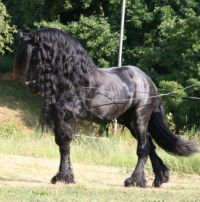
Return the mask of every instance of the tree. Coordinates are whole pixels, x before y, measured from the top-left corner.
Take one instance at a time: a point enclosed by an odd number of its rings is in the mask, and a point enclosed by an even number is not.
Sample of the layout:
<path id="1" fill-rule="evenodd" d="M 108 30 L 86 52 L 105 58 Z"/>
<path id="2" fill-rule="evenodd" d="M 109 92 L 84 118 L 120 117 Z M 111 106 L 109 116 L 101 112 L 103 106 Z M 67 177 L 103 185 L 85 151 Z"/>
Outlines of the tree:
<path id="1" fill-rule="evenodd" d="M 99 17 L 93 16 L 86 17 L 81 15 L 79 21 L 75 21 L 67 24 L 68 25 L 65 25 L 58 21 L 50 22 L 43 21 L 35 24 L 39 27 L 52 27 L 57 28 L 66 32 L 79 39 L 90 55 L 96 64 L 100 67 L 107 67 L 112 66 L 117 64 L 118 33 L 114 33 L 111 29 L 111 27 L 106 18 Z"/>
<path id="2" fill-rule="evenodd" d="M 0 0 L 0 55 L 5 53 L 6 49 L 7 51 L 11 51 L 10 46 L 12 44 L 13 40 L 13 33 L 17 32 L 16 31 L 16 28 L 10 24 L 10 17 L 7 12 L 6 8 L 2 2 Z"/>
<path id="3" fill-rule="evenodd" d="M 2 1 L 6 6 L 10 13 L 12 17 L 12 22 L 20 29 L 26 30 L 28 31 L 32 30 L 34 26 L 34 22 L 36 22 L 40 21 L 44 19 L 50 21 L 57 19 L 58 15 L 63 12 L 64 8 L 65 0 L 19 0 L 15 1 L 9 0 L 2 0 Z"/>

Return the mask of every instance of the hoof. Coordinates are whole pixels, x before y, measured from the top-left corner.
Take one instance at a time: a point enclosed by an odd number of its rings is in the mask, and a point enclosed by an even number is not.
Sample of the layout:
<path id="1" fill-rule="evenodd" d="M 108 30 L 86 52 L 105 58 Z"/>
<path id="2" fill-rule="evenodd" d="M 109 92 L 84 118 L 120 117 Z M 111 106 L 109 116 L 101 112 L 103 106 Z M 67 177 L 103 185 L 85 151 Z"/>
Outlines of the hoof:
<path id="1" fill-rule="evenodd" d="M 145 178 L 145 177 L 144 173 L 143 175 L 139 177 L 140 176 L 135 175 L 128 178 L 124 181 L 124 186 L 127 187 L 135 186 L 137 187 L 146 188 L 146 184 L 147 182 Z"/>
<path id="2" fill-rule="evenodd" d="M 58 174 L 54 176 L 51 180 L 52 185 L 53 184 L 56 184 L 58 182 L 62 182 L 66 184 L 72 183 L 76 183 L 74 181 L 74 176 L 72 175 L 62 173 L 58 173 Z"/>
<path id="3" fill-rule="evenodd" d="M 158 188 L 159 187 L 164 183 L 167 183 L 169 180 L 169 170 L 167 169 L 163 170 L 162 172 L 155 176 L 154 183 L 153 181 L 153 186 Z"/>
<path id="4" fill-rule="evenodd" d="M 129 178 L 128 178 L 124 181 L 124 185 L 125 187 L 129 187 L 134 186 L 134 183 L 131 177 Z"/>

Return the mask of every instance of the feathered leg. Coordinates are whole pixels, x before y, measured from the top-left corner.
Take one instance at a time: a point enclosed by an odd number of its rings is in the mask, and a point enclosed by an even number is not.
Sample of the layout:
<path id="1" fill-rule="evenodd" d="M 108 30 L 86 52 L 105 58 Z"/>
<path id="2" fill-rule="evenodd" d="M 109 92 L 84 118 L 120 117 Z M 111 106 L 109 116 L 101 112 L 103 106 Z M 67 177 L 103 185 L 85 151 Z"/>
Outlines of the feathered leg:
<path id="1" fill-rule="evenodd" d="M 169 169 L 165 166 L 163 162 L 158 155 L 157 155 L 155 150 L 156 148 L 153 143 L 150 136 L 149 135 L 149 140 L 151 144 L 151 150 L 149 154 L 149 155 L 153 169 L 154 175 L 155 173 L 155 178 L 153 182 L 153 186 L 156 187 L 160 187 L 162 183 L 165 183 L 169 181 Z"/>
<path id="2" fill-rule="evenodd" d="M 56 124 L 55 131 L 55 140 L 59 147 L 60 155 L 60 161 L 59 172 L 52 178 L 51 183 L 55 184 L 56 182 L 60 181 L 66 183 L 74 183 L 74 176 L 70 159 L 70 144 L 72 140 L 73 135 L 73 131 L 69 125 L 67 125 L 64 121 L 60 122 L 62 123 Z"/>
<path id="3" fill-rule="evenodd" d="M 147 187 L 146 186 L 146 180 L 144 172 L 144 167 L 148 158 L 148 157 L 150 150 L 150 146 L 151 146 L 147 137 L 147 129 L 149 118 L 149 114 L 145 113 L 145 108 L 138 108 L 140 109 L 136 110 L 135 117 L 137 117 L 137 118 L 134 124 L 129 124 L 128 128 L 129 128 L 134 137 L 136 138 L 138 142 L 137 151 L 138 160 L 135 169 L 132 174 L 129 178 L 125 180 L 124 184 L 126 187 L 131 186 Z"/>

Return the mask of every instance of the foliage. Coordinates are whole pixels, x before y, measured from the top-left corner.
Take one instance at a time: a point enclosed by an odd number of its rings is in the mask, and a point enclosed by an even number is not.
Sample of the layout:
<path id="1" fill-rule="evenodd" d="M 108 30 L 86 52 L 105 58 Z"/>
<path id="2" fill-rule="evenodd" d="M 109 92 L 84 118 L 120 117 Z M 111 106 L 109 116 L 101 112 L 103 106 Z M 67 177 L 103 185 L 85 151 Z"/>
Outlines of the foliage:
<path id="1" fill-rule="evenodd" d="M 183 112 L 183 108 L 182 107 L 183 101 L 182 96 L 183 98 L 186 94 L 185 90 L 184 90 L 182 85 L 177 82 L 173 81 L 161 81 L 159 87 L 160 85 L 160 92 L 163 93 L 173 93 L 172 95 L 163 97 L 163 100 L 166 112 L 168 114 L 167 118 L 168 117 L 169 122 L 172 127 L 172 129 L 176 129 L 175 128 L 173 125 L 173 121 L 175 121 L 180 126 L 182 122 L 185 117 Z M 180 117 L 175 115 L 179 113 L 180 114 L 181 112 L 182 116 Z"/>
<path id="2" fill-rule="evenodd" d="M 165 79 L 170 77 L 170 80 L 175 80 L 183 84 L 188 77 L 192 78 L 197 76 L 197 70 L 200 63 L 198 58 L 200 49 L 199 48 L 200 40 L 198 36 L 200 35 L 200 17 L 196 14 L 200 13 L 197 1 L 192 0 L 188 1 L 175 1 L 158 1 L 152 0 L 145 3 L 141 0 L 137 0 L 134 5 L 128 3 L 127 14 L 128 27 L 127 34 L 127 44 L 130 40 L 134 45 L 128 46 L 126 56 L 126 60 L 131 62 L 134 61 L 148 72 L 153 74 L 155 80 L 160 80 L 162 75 Z M 132 57 L 130 57 L 132 52 Z"/>
<path id="3" fill-rule="evenodd" d="M 10 22 L 10 17 L 8 13 L 7 12 L 6 8 L 2 2 L 0 0 L 0 55 L 5 53 L 6 49 L 7 51 L 11 51 L 10 46 L 12 44 L 13 40 L 13 32 L 14 34 L 16 30 L 14 25 L 13 27 Z"/>
<path id="4" fill-rule="evenodd" d="M 170 96 L 166 97 L 166 101 L 168 101 L 168 107 L 170 108 L 175 107 L 173 108 L 177 108 L 180 103 L 181 105 L 182 99 L 181 99 L 184 95 L 185 97 L 185 92 L 182 85 L 177 82 L 173 81 L 161 81 L 160 84 L 160 92 L 163 93 L 167 92 L 172 93 L 173 93 L 170 98 Z"/>
<path id="5" fill-rule="evenodd" d="M 43 19 L 50 20 L 55 20 L 59 14 L 59 12 L 62 12 L 62 9 L 64 2 L 65 4 L 65 0 L 28 0 L 30 1 L 24 0 L 13 1 L 7 0 L 2 0 L 5 4 L 9 11 L 12 17 L 12 22 L 20 29 L 31 31 L 29 30 L 33 28 L 33 25 L 35 21 L 39 21 Z"/>
<path id="6" fill-rule="evenodd" d="M 166 119 L 169 126 L 172 132 L 175 133 L 176 131 L 176 126 L 174 122 L 174 118 L 172 113 L 170 111 L 167 115 L 166 113 Z"/>
<path id="7" fill-rule="evenodd" d="M 193 125 L 196 125 L 198 129 L 200 123 L 199 121 L 200 113 L 198 107 L 199 100 L 193 100 L 187 99 L 188 96 L 195 97 L 200 97 L 200 82 L 196 79 L 191 79 L 186 82 L 188 87 L 191 86 L 195 85 L 194 87 L 190 88 L 185 88 L 177 82 L 173 81 L 161 81 L 159 87 L 160 85 L 160 89 L 161 93 L 171 92 L 174 94 L 171 96 L 167 97 L 163 97 L 163 101 L 165 106 L 166 113 L 167 113 L 170 118 L 172 126 L 174 121 L 178 125 L 177 129 L 184 128 L 191 128 L 195 126 Z M 174 126 L 171 127 L 174 128 Z"/>
<path id="8" fill-rule="evenodd" d="M 0 56 L 0 73 L 5 73 L 10 72 L 12 71 L 13 61 L 14 57 L 9 54 L 5 54 L 2 56 Z"/>
<path id="9" fill-rule="evenodd" d="M 186 118 L 186 122 L 185 127 L 190 129 L 196 126 L 197 130 L 200 130 L 200 121 L 199 119 L 200 115 L 199 104 L 200 100 L 198 100 L 184 99 L 184 103 L 181 107 L 187 112 L 185 114 Z M 187 81 L 187 85 L 192 85 L 196 84 L 196 86 L 192 88 L 187 90 L 187 94 L 188 96 L 200 98 L 200 80 L 194 79 L 190 79 Z"/>
<path id="10" fill-rule="evenodd" d="M 179 87 L 183 88 L 193 82 L 200 82 L 200 7 L 199 0 L 147 0 L 126 0 L 125 33 L 123 55 L 123 64 L 131 64 L 136 65 L 143 69 L 154 81 L 158 85 L 160 84 L 161 91 L 166 93 Z M 13 1 L 7 0 L 2 0 L 12 17 L 12 21 L 18 28 L 30 30 L 35 29 L 34 24 L 38 27 L 56 27 L 65 31 L 78 38 L 89 53 L 95 63 L 101 67 L 117 65 L 118 34 L 120 29 L 121 1 L 117 0 L 79 0 L 75 1 L 71 0 L 32 0 L 28 1 L 24 0 Z M 184 90 L 184 94 L 180 96 L 176 95 L 174 98 L 164 99 L 167 113 L 172 113 L 173 119 L 179 129 L 186 126 L 190 127 L 194 124 L 199 125 L 199 119 L 200 115 L 197 109 L 199 101 L 181 100 L 180 97 L 187 95 L 199 96 L 199 91 L 194 89 Z"/>
<path id="11" fill-rule="evenodd" d="M 49 23 L 44 21 L 35 24 L 39 27 L 52 27 L 60 29 L 72 35 L 79 39 L 97 65 L 101 67 L 108 67 L 117 63 L 117 55 L 118 37 L 117 33 L 113 33 L 110 26 L 105 18 L 101 18 L 93 16 L 87 17 L 81 16 L 78 22 L 72 22 L 67 25 L 64 25 L 57 20 L 57 21 L 51 22 Z"/>

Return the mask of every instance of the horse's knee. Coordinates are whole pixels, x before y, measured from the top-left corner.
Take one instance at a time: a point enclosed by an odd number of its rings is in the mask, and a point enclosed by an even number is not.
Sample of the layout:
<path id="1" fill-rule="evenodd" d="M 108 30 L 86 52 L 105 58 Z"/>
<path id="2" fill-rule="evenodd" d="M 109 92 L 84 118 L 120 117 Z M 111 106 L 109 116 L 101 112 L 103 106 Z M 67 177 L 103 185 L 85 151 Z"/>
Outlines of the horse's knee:
<path id="1" fill-rule="evenodd" d="M 70 127 L 65 123 L 61 123 L 57 125 L 56 125 L 54 130 L 55 136 L 55 140 L 56 144 L 60 147 L 65 148 L 69 147 L 69 145 L 73 139 L 73 131 L 71 127 Z"/>
<path id="2" fill-rule="evenodd" d="M 146 143 L 142 145 L 139 144 L 137 148 L 137 153 L 138 157 L 144 158 L 142 157 L 147 157 L 151 149 L 151 146 L 147 140 Z"/>

